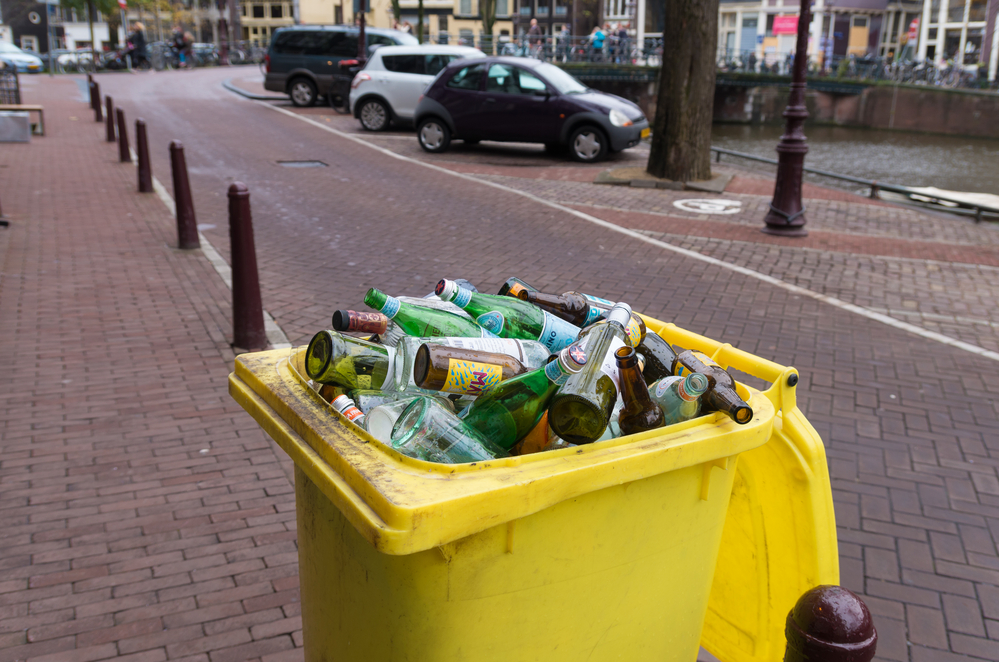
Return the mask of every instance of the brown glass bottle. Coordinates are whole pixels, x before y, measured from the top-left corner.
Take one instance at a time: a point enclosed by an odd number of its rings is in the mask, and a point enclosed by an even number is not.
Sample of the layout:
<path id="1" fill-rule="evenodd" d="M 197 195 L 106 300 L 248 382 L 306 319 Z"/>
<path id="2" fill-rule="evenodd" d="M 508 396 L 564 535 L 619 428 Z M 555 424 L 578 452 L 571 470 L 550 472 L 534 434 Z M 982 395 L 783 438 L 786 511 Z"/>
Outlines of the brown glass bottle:
<path id="1" fill-rule="evenodd" d="M 513 298 L 517 298 L 521 290 L 535 290 L 535 288 L 526 282 L 515 277 L 511 277 L 504 282 L 498 293 L 499 296 L 509 296 Z"/>
<path id="2" fill-rule="evenodd" d="M 592 308 L 595 314 L 591 320 L 591 306 L 582 295 L 574 292 L 568 292 L 559 295 L 521 289 L 517 295 L 519 299 L 533 304 L 563 319 L 581 327 L 605 314 L 603 310 Z"/>
<path id="3" fill-rule="evenodd" d="M 663 413 L 659 405 L 651 398 L 638 363 L 635 350 L 627 345 L 618 349 L 615 354 L 618 368 L 622 401 L 624 406 L 619 415 L 619 427 L 623 436 L 662 427 L 665 421 Z"/>
<path id="4" fill-rule="evenodd" d="M 643 376 L 647 384 L 651 384 L 659 380 L 672 375 L 672 365 L 677 355 L 667 341 L 655 333 L 646 334 L 640 345 L 636 348 L 640 358 L 644 360 Z"/>
<path id="5" fill-rule="evenodd" d="M 414 380 L 420 388 L 477 396 L 489 391 L 502 381 L 531 370 L 515 358 L 505 354 L 425 343 L 420 346 L 415 355 L 413 373 Z"/>
<path id="6" fill-rule="evenodd" d="M 389 322 L 389 318 L 381 313 L 367 312 L 359 312 L 351 310 L 336 310 L 332 317 L 332 328 L 339 332 L 364 332 L 378 334 L 382 334 L 386 332 Z"/>
<path id="7" fill-rule="evenodd" d="M 753 414 L 751 407 L 737 394 L 734 380 L 729 373 L 708 357 L 702 353 L 691 350 L 686 350 L 678 354 L 672 365 L 672 373 L 677 376 L 685 376 L 691 373 L 701 373 L 708 378 L 709 388 L 702 398 L 702 411 L 720 411 L 726 414 L 739 424 L 745 424 L 751 421 Z"/>

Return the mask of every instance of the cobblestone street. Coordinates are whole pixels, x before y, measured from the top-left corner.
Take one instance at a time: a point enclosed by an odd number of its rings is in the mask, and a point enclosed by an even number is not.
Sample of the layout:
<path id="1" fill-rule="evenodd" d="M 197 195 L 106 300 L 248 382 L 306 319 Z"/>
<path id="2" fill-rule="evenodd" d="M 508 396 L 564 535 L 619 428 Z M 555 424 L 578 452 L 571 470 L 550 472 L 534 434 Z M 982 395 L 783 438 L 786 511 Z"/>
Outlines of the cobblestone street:
<path id="1" fill-rule="evenodd" d="M 250 93 L 264 94 L 255 67 L 100 76 L 96 79 L 130 118 L 148 121 L 154 176 L 172 193 L 167 145 L 176 138 L 184 142 L 200 229 L 226 262 L 230 261 L 225 191 L 234 180 L 246 183 L 251 193 L 263 304 L 293 345 L 304 344 L 338 308 L 357 308 L 369 286 L 394 294 L 423 295 L 442 277 L 464 277 L 489 293 L 513 275 L 554 293 L 574 289 L 629 303 L 637 310 L 799 370 L 798 404 L 826 443 L 838 525 L 842 585 L 864 596 L 880 634 L 877 659 L 910 662 L 999 660 L 999 312 L 999 226 L 886 203 L 814 184 L 805 185 L 809 237 L 801 241 L 759 233 L 774 183 L 767 171 L 724 162 L 715 169 L 734 176 L 723 194 L 594 185 L 602 169 L 645 164 L 644 146 L 594 167 L 545 156 L 540 146 L 457 143 L 445 154 L 425 155 L 408 129 L 365 135 L 356 120 L 320 107 L 296 110 L 288 102 L 251 100 L 222 88 L 225 80 Z M 135 193 L 135 167 L 122 163 L 88 108 L 78 77 L 22 77 L 25 98 L 45 105 L 47 136 L 0 150 L 0 200 L 12 226 L 0 231 L 0 369 L 10 376 L 0 387 L 0 662 L 126 659 L 130 661 L 279 662 L 302 659 L 293 492 L 289 460 L 225 392 L 232 367 L 230 292 L 202 251 L 177 251 L 173 212 L 156 196 Z M 726 199 L 739 210 L 722 216 L 687 212 L 673 203 L 702 198 Z M 285 168 L 278 161 L 321 160 L 327 167 Z"/>

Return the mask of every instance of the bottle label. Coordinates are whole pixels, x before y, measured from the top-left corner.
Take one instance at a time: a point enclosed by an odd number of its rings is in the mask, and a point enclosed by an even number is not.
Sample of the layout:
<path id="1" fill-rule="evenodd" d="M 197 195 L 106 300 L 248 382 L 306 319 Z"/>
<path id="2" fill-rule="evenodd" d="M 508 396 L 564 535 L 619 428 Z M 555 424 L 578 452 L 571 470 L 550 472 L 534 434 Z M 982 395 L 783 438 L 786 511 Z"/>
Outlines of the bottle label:
<path id="1" fill-rule="evenodd" d="M 564 372 L 559 364 L 558 358 L 546 364 L 544 368 L 545 373 L 548 379 L 555 384 L 562 385 L 568 380 L 569 374 Z"/>
<path id="2" fill-rule="evenodd" d="M 636 320 L 632 316 L 625 327 L 625 333 L 628 338 L 630 344 L 633 348 L 637 348 L 640 344 L 642 339 L 641 332 L 641 328 Z"/>
<path id="3" fill-rule="evenodd" d="M 456 293 L 452 299 L 452 303 L 463 309 L 470 303 L 472 295 L 472 291 L 459 287 Z"/>
<path id="4" fill-rule="evenodd" d="M 702 353 L 695 351 L 691 354 L 707 366 L 711 366 L 720 367 L 716 362 Z M 677 362 L 676 372 L 676 376 L 686 376 L 690 374 L 694 374 L 696 371 L 689 369 L 679 362 Z"/>
<path id="5" fill-rule="evenodd" d="M 538 339 L 551 353 L 556 353 L 575 342 L 581 330 L 571 323 L 554 316 L 543 310 L 544 322 L 542 331 Z"/>
<path id="6" fill-rule="evenodd" d="M 381 310 L 382 314 L 391 319 L 397 315 L 401 307 L 401 303 L 397 298 L 391 297 L 387 297 L 386 301 Z"/>
<path id="7" fill-rule="evenodd" d="M 501 335 L 503 329 L 505 325 L 505 319 L 501 312 L 496 311 L 492 311 L 479 316 L 476 321 L 482 328 L 497 336 Z"/>
<path id="8" fill-rule="evenodd" d="M 502 367 L 492 364 L 454 359 L 450 359 L 448 374 L 441 391 L 478 396 L 494 388 L 502 379 Z"/>
<path id="9" fill-rule="evenodd" d="M 587 302 L 593 307 L 593 306 L 604 309 L 605 312 L 610 310 L 615 304 L 615 303 L 605 299 L 583 293 L 580 293 Z"/>
<path id="10" fill-rule="evenodd" d="M 451 347 L 484 351 L 504 354 L 517 359 L 523 363 L 527 360 L 523 345 L 519 340 L 488 337 L 478 338 L 455 338 L 446 338 L 442 344 Z"/>
<path id="11" fill-rule="evenodd" d="M 657 399 L 663 398 L 671 385 L 673 383 L 677 381 L 681 381 L 685 378 L 678 376 L 672 376 L 670 377 L 666 377 L 658 381 L 655 387 L 654 392 Z"/>
<path id="12" fill-rule="evenodd" d="M 342 414 L 349 420 L 355 423 L 359 418 L 363 418 L 364 416 L 363 412 L 357 407 L 352 405 L 348 407 L 340 412 Z"/>
<path id="13" fill-rule="evenodd" d="M 385 315 L 378 313 L 366 312 L 348 311 L 348 324 L 347 331 L 358 332 L 365 332 L 379 334 L 384 333 L 387 329 L 388 320 Z"/>
<path id="14" fill-rule="evenodd" d="M 583 324 L 584 327 L 589 325 L 596 321 L 604 315 L 607 311 L 591 305 L 588 311 L 587 317 Z"/>

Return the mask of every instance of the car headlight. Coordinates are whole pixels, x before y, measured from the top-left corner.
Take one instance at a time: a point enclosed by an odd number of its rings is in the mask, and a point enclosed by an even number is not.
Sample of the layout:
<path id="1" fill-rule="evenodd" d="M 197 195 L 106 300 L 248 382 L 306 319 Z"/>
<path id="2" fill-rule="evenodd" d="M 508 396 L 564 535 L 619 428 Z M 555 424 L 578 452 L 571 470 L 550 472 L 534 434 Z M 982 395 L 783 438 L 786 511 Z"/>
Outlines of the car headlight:
<path id="1" fill-rule="evenodd" d="M 624 127 L 631 126 L 633 123 L 624 113 L 616 109 L 611 109 L 609 115 L 609 119 L 612 124 L 619 127 Z"/>

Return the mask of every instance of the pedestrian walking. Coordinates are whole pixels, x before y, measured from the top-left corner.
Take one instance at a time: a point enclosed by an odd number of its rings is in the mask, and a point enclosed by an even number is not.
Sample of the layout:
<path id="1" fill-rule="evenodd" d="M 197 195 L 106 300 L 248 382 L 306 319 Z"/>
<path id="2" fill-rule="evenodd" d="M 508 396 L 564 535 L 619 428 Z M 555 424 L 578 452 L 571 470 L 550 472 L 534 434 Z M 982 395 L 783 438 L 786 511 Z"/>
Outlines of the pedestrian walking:
<path id="1" fill-rule="evenodd" d="M 531 18 L 530 26 L 527 33 L 531 57 L 539 57 L 543 35 L 543 31 L 536 18 Z"/>
<path id="2" fill-rule="evenodd" d="M 144 24 L 139 21 L 133 22 L 133 30 L 129 35 L 127 40 L 128 46 L 125 54 L 131 59 L 136 69 L 150 69 L 150 62 L 148 56 L 148 46 L 144 29 Z"/>
<path id="3" fill-rule="evenodd" d="M 603 53 L 604 41 L 606 37 L 605 33 L 602 31 L 599 25 L 596 25 L 592 30 L 588 38 L 590 47 L 591 61 L 599 61 L 603 59 Z"/>

